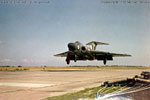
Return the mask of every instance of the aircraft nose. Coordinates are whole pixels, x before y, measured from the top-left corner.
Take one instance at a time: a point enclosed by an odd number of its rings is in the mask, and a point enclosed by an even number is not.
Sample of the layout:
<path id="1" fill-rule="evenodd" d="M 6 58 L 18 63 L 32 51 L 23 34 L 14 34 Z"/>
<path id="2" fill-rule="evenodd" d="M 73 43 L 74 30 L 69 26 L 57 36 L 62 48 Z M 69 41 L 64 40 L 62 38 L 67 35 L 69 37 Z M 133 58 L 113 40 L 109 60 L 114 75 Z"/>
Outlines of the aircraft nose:
<path id="1" fill-rule="evenodd" d="M 69 43 L 68 46 L 69 51 L 73 51 L 76 50 L 76 45 L 73 43 Z"/>

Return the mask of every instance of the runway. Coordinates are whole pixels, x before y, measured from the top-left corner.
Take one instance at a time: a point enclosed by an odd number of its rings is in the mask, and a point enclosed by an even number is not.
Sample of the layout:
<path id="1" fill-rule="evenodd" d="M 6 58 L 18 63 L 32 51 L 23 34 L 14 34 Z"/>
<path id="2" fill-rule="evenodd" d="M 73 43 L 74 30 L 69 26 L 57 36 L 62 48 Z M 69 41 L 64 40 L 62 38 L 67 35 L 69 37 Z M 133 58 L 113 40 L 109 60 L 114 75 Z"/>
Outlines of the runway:
<path id="1" fill-rule="evenodd" d="M 15 72 L 1 71 L 0 74 L 0 100 L 39 100 L 47 97 L 59 95 L 70 92 L 73 92 L 81 90 L 85 88 L 88 88 L 98 86 L 102 83 L 106 81 L 115 81 L 128 78 L 133 77 L 133 76 L 141 73 L 141 71 L 146 71 L 141 69 L 133 70 L 124 69 L 122 70 L 112 70 L 106 69 L 108 70 L 82 71 L 21 71 Z"/>
<path id="2" fill-rule="evenodd" d="M 10 83 L 6 82 L 2 82 L 1 81 L 0 86 L 10 86 L 23 87 L 43 87 L 50 86 L 54 86 L 56 84 L 40 84 L 26 83 Z"/>

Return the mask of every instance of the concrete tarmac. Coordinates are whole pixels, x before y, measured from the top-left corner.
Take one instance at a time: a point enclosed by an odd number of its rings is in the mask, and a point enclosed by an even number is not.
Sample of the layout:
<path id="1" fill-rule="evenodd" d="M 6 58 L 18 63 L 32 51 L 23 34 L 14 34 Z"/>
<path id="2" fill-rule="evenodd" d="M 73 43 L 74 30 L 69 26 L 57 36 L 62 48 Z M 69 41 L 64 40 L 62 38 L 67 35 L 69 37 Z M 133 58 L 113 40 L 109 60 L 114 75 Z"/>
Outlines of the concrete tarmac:
<path id="1" fill-rule="evenodd" d="M 123 79 L 135 77 L 133 76 L 138 75 L 142 72 L 140 71 L 146 71 L 141 69 L 136 69 L 127 70 L 129 69 L 115 70 L 110 70 L 106 69 L 108 70 L 82 71 L 22 71 L 14 72 L 4 71 L 0 71 L 0 100 L 39 100 L 47 97 L 60 95 L 65 93 L 78 91 L 84 89 L 84 88 L 88 88 L 98 86 L 104 82 L 107 81 L 115 81 Z"/>

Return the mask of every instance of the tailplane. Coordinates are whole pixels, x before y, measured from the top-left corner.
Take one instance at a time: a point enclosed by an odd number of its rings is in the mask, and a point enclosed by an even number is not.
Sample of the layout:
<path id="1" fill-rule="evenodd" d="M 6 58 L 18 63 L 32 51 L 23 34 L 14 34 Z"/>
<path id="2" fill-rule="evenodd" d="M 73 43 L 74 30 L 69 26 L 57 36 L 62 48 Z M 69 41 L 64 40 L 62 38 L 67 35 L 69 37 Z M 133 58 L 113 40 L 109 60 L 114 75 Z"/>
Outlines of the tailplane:
<path id="1" fill-rule="evenodd" d="M 100 42 L 94 41 L 88 43 L 85 45 L 91 45 L 92 46 L 92 50 L 96 50 L 96 46 L 99 45 L 110 45 L 107 43 Z"/>

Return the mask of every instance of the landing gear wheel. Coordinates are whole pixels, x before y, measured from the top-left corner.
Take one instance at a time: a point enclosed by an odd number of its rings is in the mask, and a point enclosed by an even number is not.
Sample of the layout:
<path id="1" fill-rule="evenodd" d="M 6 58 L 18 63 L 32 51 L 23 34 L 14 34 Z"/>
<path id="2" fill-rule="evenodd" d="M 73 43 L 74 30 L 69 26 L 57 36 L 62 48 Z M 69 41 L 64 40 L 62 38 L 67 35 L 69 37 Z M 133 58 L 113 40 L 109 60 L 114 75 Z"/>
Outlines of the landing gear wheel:
<path id="1" fill-rule="evenodd" d="M 77 60 L 75 56 L 74 62 L 78 61 Z"/>
<path id="2" fill-rule="evenodd" d="M 70 64 L 70 60 L 68 59 L 66 59 L 67 64 Z"/>
<path id="3" fill-rule="evenodd" d="M 75 54 L 74 58 L 74 62 L 76 62 L 77 61 L 76 56 Z"/>
<path id="4" fill-rule="evenodd" d="M 67 64 L 70 64 L 70 56 L 68 54 L 66 60 Z"/>
<path id="5" fill-rule="evenodd" d="M 107 61 L 107 60 L 105 59 L 103 62 L 105 66 Z"/>

